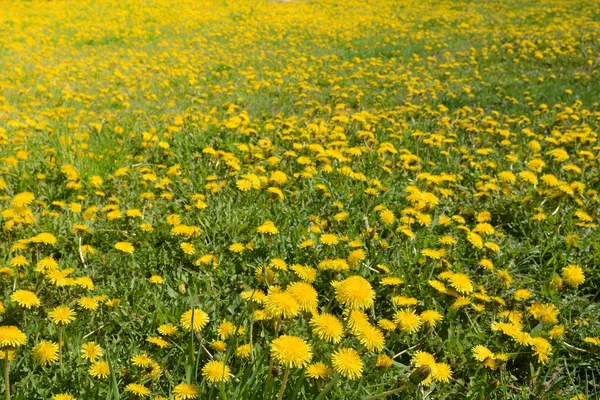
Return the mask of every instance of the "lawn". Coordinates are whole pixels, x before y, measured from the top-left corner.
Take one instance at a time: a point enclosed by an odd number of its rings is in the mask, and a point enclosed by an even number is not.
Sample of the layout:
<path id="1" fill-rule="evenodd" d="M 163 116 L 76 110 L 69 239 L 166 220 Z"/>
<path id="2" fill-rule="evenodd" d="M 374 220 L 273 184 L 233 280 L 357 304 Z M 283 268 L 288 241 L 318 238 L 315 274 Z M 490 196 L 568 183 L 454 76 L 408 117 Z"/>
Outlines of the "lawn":
<path id="1" fill-rule="evenodd" d="M 0 361 L 4 375 L 0 396 L 16 400 L 211 399 L 596 399 L 600 397 L 600 142 L 600 10 L 594 0 L 291 0 L 132 0 L 32 1 L 0 0 L 0 238 L 4 244 L 0 249 Z"/>

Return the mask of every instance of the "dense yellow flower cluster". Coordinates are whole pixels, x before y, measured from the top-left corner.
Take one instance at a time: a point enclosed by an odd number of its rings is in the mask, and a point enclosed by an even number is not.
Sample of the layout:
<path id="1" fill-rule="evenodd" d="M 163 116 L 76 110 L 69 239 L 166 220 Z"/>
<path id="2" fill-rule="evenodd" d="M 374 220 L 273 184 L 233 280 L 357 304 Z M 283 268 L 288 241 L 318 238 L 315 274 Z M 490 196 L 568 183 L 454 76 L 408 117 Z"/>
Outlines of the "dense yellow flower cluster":
<path id="1" fill-rule="evenodd" d="M 6 366 L 5 392 L 10 396 L 12 379 L 22 399 L 114 398 L 120 393 L 133 398 L 287 398 L 348 397 L 348 393 L 383 397 L 398 394 L 407 398 L 423 388 L 440 397 L 490 397 L 495 389 L 504 396 L 567 398 L 589 392 L 587 374 L 597 377 L 600 325 L 598 321 L 598 226 L 600 161 L 598 84 L 600 76 L 600 16 L 595 1 L 554 0 L 497 2 L 359 0 L 287 1 L 265 0 L 213 1 L 85 0 L 77 1 L 0 2 L 0 233 L 4 241 L 0 278 L 5 297 L 0 304 L 0 355 Z"/>

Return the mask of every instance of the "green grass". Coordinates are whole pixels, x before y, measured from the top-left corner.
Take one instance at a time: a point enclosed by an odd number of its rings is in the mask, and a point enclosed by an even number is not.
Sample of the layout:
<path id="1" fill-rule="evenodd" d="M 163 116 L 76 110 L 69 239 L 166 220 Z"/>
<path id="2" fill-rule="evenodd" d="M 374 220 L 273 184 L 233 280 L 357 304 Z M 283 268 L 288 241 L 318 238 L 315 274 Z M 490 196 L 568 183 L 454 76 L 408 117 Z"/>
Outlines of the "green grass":
<path id="1" fill-rule="evenodd" d="M 356 348 L 364 364 L 361 379 L 309 379 L 302 369 L 291 368 L 285 399 L 315 399 L 327 388 L 326 399 L 367 398 L 403 386 L 414 369 L 414 353 L 424 351 L 452 367 L 452 380 L 410 387 L 396 398 L 499 398 L 524 399 L 597 398 L 600 373 L 599 347 L 584 340 L 599 336 L 600 236 L 597 226 L 600 165 L 598 161 L 600 24 L 594 1 L 377 1 L 208 2 L 178 1 L 25 2 L 0 0 L 0 87 L 0 155 L 3 217 L 0 284 L 4 295 L 0 326 L 17 325 L 29 338 L 10 365 L 13 399 L 46 399 L 63 392 L 78 398 L 135 399 L 125 388 L 130 383 L 145 384 L 155 396 L 172 396 L 174 387 L 184 381 L 198 385 L 202 398 L 236 399 L 277 398 L 285 368 L 270 361 L 270 342 L 279 334 L 298 335 L 313 346 L 313 360 L 330 364 L 330 355 L 340 347 Z M 252 321 L 253 311 L 262 308 L 239 297 L 243 290 L 285 286 L 300 279 L 290 271 L 280 271 L 267 286 L 259 270 L 275 258 L 315 268 L 325 259 L 348 259 L 355 239 L 367 256 L 347 271 L 318 270 L 313 286 L 318 291 L 319 312 L 332 313 L 345 322 L 342 344 L 328 344 L 312 333 L 308 311 L 284 321 Z M 435 310 L 444 316 L 437 326 L 409 334 L 398 329 L 386 333 L 384 350 L 370 352 L 350 330 L 331 282 L 355 275 L 367 278 L 376 293 L 375 306 L 366 310 L 371 325 L 401 309 L 391 298 L 400 295 L 417 299 L 416 311 Z M 65 328 L 64 365 L 39 366 L 32 348 L 42 340 L 57 341 L 58 330 L 47 313 L 60 303 L 76 309 L 77 319 Z M 521 331 L 547 339 L 553 348 L 546 363 L 540 363 L 531 348 L 492 328 L 509 310 L 523 313 Z M 179 325 L 182 313 L 200 307 L 211 321 L 198 335 L 180 330 L 163 350 L 145 341 L 164 323 Z M 467 306 L 454 310 L 455 297 L 437 292 L 428 282 L 444 271 L 465 273 L 479 295 Z M 54 285 L 34 267 L 42 257 L 52 257 L 74 277 L 90 276 L 96 288 Z M 89 340 L 101 344 L 112 373 L 103 380 L 92 377 L 79 349 Z M 483 238 L 499 245 L 500 252 L 474 246 L 465 237 L 483 211 L 489 211 L 494 233 Z M 210 385 L 200 370 L 213 357 L 225 361 L 235 377 L 224 385 Z M 36 198 L 29 206 L 36 223 L 10 222 L 15 194 L 31 191 Z M 569 264 L 578 264 L 586 275 L 584 284 L 557 289 L 551 282 Z M 20 274 L 17 287 L 36 293 L 42 304 L 29 310 L 12 301 L 15 269 Z M 471 352 L 478 344 L 509 357 L 495 369 L 487 368 Z M 210 346 L 224 320 L 246 329 L 225 339 L 227 350 L 221 353 Z M 527 310 L 535 302 L 553 304 L 559 312 L 557 323 L 544 323 Z M 158 378 L 144 377 L 148 369 L 132 365 L 131 357 L 146 352 L 162 368 Z M 189 238 L 173 235 L 166 216 L 178 214 L 183 224 L 199 228 L 200 234 Z M 436 194 L 440 204 L 420 207 L 408 197 L 407 186 Z M 536 186 L 519 177 L 533 158 L 545 161 Z M 48 231 L 58 239 L 55 245 L 29 243 L 21 250 L 11 250 L 17 242 Z M 77 300 L 102 295 L 121 303 L 84 311 Z M 236 185 L 247 173 L 263 179 L 260 188 L 241 191 Z M 241 359 L 234 353 L 238 345 L 249 343 L 252 324 L 253 359 Z M 68 209 L 71 202 L 99 209 L 93 219 Z M 281 233 L 270 236 L 256 232 L 267 219 L 273 221 Z M 320 233 L 336 233 L 341 242 L 333 247 L 319 244 Z M 61 166 L 72 165 L 80 175 L 73 190 Z M 234 243 L 255 243 L 255 250 L 236 253 L 228 249 Z M 375 366 L 380 352 L 394 358 L 390 369 Z M 393 211 L 397 221 L 387 226 L 380 215 L 381 207 Z M 447 252 L 438 260 L 424 255 L 421 251 L 445 247 Z M 448 182 L 430 183 L 423 174 L 456 176 Z M 380 284 L 387 274 L 405 281 L 398 288 Z M 124 240 L 135 247 L 133 254 L 124 254 L 113 247 Z M 528 288 L 533 298 L 518 303 L 513 292 Z M 10 264 L 17 255 L 25 256 L 31 265 L 19 269 Z M 103 208 L 112 204 L 124 215 L 112 221 Z M 557 162 L 548 151 L 562 148 L 570 159 Z M 518 175 L 514 184 L 499 181 L 502 170 Z M 439 217 L 456 215 L 466 220 L 445 226 Z M 268 181 L 274 171 L 284 171 L 288 182 Z M 406 218 L 421 213 L 432 219 L 423 225 Z M 553 174 L 559 181 L 558 187 L 542 182 L 543 174 Z M 493 260 L 493 272 L 477 265 L 483 257 Z M 73 224 L 88 224 L 90 233 L 73 233 Z M 187 256 L 179 245 L 192 242 L 196 254 Z M 129 209 L 143 211 L 143 220 L 124 216 Z M 513 281 L 506 287 L 497 271 L 505 269 Z M 437 240 L 447 234 L 457 243 L 443 247 Z M 552 339 L 550 329 L 563 324 L 565 333 Z M 92 246 L 96 253 L 80 256 L 80 244 Z M 196 260 L 209 253 L 218 259 L 207 265 Z M 204 195 L 207 208 L 197 208 L 195 195 Z M 153 274 L 165 278 L 162 286 L 148 282 Z M 285 199 L 279 200 L 268 188 L 278 187 Z M 149 233 L 139 229 L 142 221 L 154 226 Z M 397 152 L 379 152 L 389 141 Z M 93 175 L 104 179 L 100 188 L 92 185 Z M 578 166 L 582 173 L 564 170 L 569 163 Z M 310 248 L 299 247 L 307 238 L 316 241 Z M 345 221 L 334 218 L 342 210 L 349 214 Z M 415 236 L 411 239 L 398 228 L 409 228 Z M 129 168 L 127 175 L 115 176 L 119 168 Z M 547 218 L 538 222 L 531 218 L 543 212 Z M 576 216 L 584 210 L 591 222 Z M 224 185 L 212 191 L 211 181 Z"/>

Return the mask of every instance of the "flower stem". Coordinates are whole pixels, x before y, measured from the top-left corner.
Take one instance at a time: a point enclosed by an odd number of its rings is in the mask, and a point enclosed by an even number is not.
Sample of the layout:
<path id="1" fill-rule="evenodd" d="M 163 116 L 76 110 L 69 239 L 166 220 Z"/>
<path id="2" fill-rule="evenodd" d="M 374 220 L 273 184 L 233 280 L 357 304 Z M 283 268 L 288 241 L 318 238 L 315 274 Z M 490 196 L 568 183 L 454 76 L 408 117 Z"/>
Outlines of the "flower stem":
<path id="1" fill-rule="evenodd" d="M 395 389 L 383 392 L 373 396 L 370 397 L 366 400 L 373 400 L 383 398 L 402 391 L 406 389 L 408 386 L 407 384 L 403 384 L 403 385 Z"/>
<path id="2" fill-rule="evenodd" d="M 251 360 L 254 360 L 253 343 L 253 335 L 254 315 L 254 311 L 253 309 L 252 314 L 249 331 L 249 341 L 251 352 L 250 351 Z"/>
<path id="3" fill-rule="evenodd" d="M 281 400 L 283 397 L 283 395 L 287 381 L 289 374 L 289 366 L 286 366 L 286 368 L 284 374 L 280 391 L 279 390 L 278 400 Z"/>
<path id="4" fill-rule="evenodd" d="M 9 371 L 9 351 L 7 348 L 5 351 L 5 360 L 4 364 L 5 370 L 5 384 L 6 400 L 10 400 L 11 398 L 10 392 Z"/>
<path id="5" fill-rule="evenodd" d="M 340 375 L 336 373 L 329 383 L 325 386 L 321 392 L 317 397 L 315 400 L 320 400 L 324 399 L 326 395 L 333 387 L 336 384 L 340 377 Z"/>
<path id="6" fill-rule="evenodd" d="M 59 362 L 61 374 L 62 376 L 63 366 L 62 358 L 63 340 L 63 326 L 62 323 L 59 327 L 58 335 L 59 349 Z"/>

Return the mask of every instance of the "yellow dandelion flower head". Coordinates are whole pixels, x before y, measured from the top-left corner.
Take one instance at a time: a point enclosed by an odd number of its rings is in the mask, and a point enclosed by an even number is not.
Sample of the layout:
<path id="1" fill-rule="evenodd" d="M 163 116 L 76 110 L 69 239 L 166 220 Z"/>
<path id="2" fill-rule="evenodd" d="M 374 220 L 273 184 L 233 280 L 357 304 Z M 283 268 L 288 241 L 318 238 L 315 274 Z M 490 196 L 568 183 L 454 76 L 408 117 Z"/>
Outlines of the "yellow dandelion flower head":
<path id="1" fill-rule="evenodd" d="M 291 270 L 301 279 L 309 283 L 310 283 L 314 282 L 316 278 L 316 274 L 317 270 L 313 268 L 309 267 L 307 267 L 297 264 L 295 264 L 291 266 Z"/>
<path id="2" fill-rule="evenodd" d="M 147 342 L 155 345 L 161 348 L 167 348 L 171 345 L 167 341 L 160 337 L 151 336 L 146 339 Z"/>
<path id="3" fill-rule="evenodd" d="M 358 379 L 362 376 L 363 364 L 359 354 L 353 348 L 342 348 L 332 353 L 331 360 L 333 369 L 342 376 L 353 380 Z"/>
<path id="4" fill-rule="evenodd" d="M 339 238 L 337 235 L 333 234 L 324 234 L 320 236 L 319 241 L 320 243 L 328 246 L 332 246 L 338 244 L 339 242 Z"/>
<path id="5" fill-rule="evenodd" d="M 210 346 L 215 350 L 219 352 L 225 352 L 227 348 L 227 344 L 223 341 L 219 340 L 213 340 L 210 342 Z"/>
<path id="6" fill-rule="evenodd" d="M 178 330 L 178 327 L 170 323 L 166 324 L 164 324 L 159 326 L 157 329 L 158 333 L 164 336 L 171 336 L 176 334 Z"/>
<path id="7" fill-rule="evenodd" d="M 367 314 L 363 311 L 358 310 L 354 310 L 347 313 L 346 321 L 348 329 L 351 334 L 356 335 L 360 332 L 363 327 L 370 324 Z"/>
<path id="8" fill-rule="evenodd" d="M 32 353 L 33 357 L 40 365 L 45 366 L 53 363 L 57 361 L 59 357 L 58 354 L 59 348 L 58 344 L 53 342 L 44 340 L 39 343 L 33 348 Z"/>
<path id="9" fill-rule="evenodd" d="M 401 310 L 396 312 L 394 316 L 394 322 L 400 327 L 401 331 L 406 332 L 412 334 L 418 331 L 422 324 L 422 320 L 420 316 L 415 314 L 415 310 Z"/>
<path id="10" fill-rule="evenodd" d="M 252 348 L 250 344 L 246 344 L 238 346 L 235 352 L 236 357 L 243 359 L 245 359 L 249 358 L 252 352 Z"/>
<path id="11" fill-rule="evenodd" d="M 411 362 L 417 367 L 424 366 L 432 367 L 434 366 L 436 362 L 435 358 L 432 354 L 422 351 L 416 351 L 411 358 Z"/>
<path id="12" fill-rule="evenodd" d="M 469 277 L 463 273 L 452 273 L 448 279 L 452 287 L 462 294 L 468 294 L 473 293 L 474 289 Z"/>
<path id="13" fill-rule="evenodd" d="M 325 364 L 321 362 L 317 362 L 309 365 L 306 369 L 305 375 L 309 378 L 316 379 L 322 379 L 326 377 L 332 373 L 332 369 Z"/>
<path id="14" fill-rule="evenodd" d="M 61 394 L 57 394 L 53 396 L 51 400 L 77 400 L 75 397 L 67 393 L 63 393 Z"/>
<path id="15" fill-rule="evenodd" d="M 279 233 L 279 231 L 273 222 L 269 220 L 267 220 L 267 221 L 257 228 L 257 232 L 260 233 L 274 235 Z"/>
<path id="16" fill-rule="evenodd" d="M 403 284 L 405 282 L 401 279 L 396 277 L 385 277 L 381 279 L 380 283 L 385 286 L 394 286 Z"/>
<path id="17" fill-rule="evenodd" d="M 152 365 L 154 361 L 149 355 L 145 353 L 141 353 L 132 357 L 130 361 L 135 366 L 145 368 L 149 367 Z"/>
<path id="18" fill-rule="evenodd" d="M 58 264 L 54 258 L 50 257 L 45 257 L 43 258 L 37 262 L 36 267 L 36 271 L 39 272 L 43 273 L 47 271 L 48 270 L 53 270 L 58 268 Z"/>
<path id="19" fill-rule="evenodd" d="M 129 242 L 117 242 L 114 247 L 118 250 L 124 253 L 131 254 L 133 253 L 135 249 L 133 245 Z"/>
<path id="20" fill-rule="evenodd" d="M 452 370 L 449 364 L 445 363 L 435 363 L 431 369 L 431 378 L 436 381 L 443 383 L 449 383 L 452 377 Z"/>
<path id="21" fill-rule="evenodd" d="M 96 378 L 101 379 L 106 379 L 110 374 L 110 367 L 107 361 L 97 361 L 92 364 L 88 370 L 89 375 Z"/>
<path id="22" fill-rule="evenodd" d="M 11 294 L 10 299 L 12 302 L 16 302 L 20 306 L 29 309 L 32 307 L 37 307 L 41 304 L 40 300 L 33 292 L 25 290 L 17 290 Z"/>
<path id="23" fill-rule="evenodd" d="M 143 385 L 135 383 L 130 383 L 123 389 L 127 392 L 129 392 L 139 397 L 143 398 L 149 396 L 151 393 L 150 389 L 149 389 Z"/>
<path id="24" fill-rule="evenodd" d="M 418 304 L 419 300 L 415 298 L 402 296 L 393 296 L 392 301 L 396 306 L 400 307 L 413 306 Z"/>
<path id="25" fill-rule="evenodd" d="M 291 294 L 287 292 L 271 291 L 264 300 L 265 310 L 271 318 L 282 318 L 287 319 L 295 317 L 300 311 L 300 305 L 295 298 Z"/>
<path id="26" fill-rule="evenodd" d="M 101 346 L 93 342 L 87 342 L 81 346 L 80 354 L 81 352 L 81 357 L 85 359 L 93 362 L 100 358 L 104 355 L 104 351 Z"/>
<path id="27" fill-rule="evenodd" d="M 326 313 L 321 313 L 323 314 L 313 316 L 310 322 L 314 333 L 321 339 L 333 343 L 337 343 L 342 340 L 343 334 L 343 326 L 338 318 L 330 314 Z"/>
<path id="28" fill-rule="evenodd" d="M 94 311 L 94 310 L 98 309 L 99 305 L 99 301 L 95 298 L 85 297 L 83 297 L 78 300 L 79 307 L 80 306 L 85 309 Z"/>
<path id="29" fill-rule="evenodd" d="M 210 383 L 228 382 L 231 378 L 233 376 L 230 369 L 224 362 L 216 360 L 212 360 L 205 364 L 202 369 L 202 374 L 205 379 Z"/>
<path id="30" fill-rule="evenodd" d="M 569 265 L 561 270 L 561 274 L 564 282 L 571 286 L 576 287 L 584 283 L 585 279 L 585 275 L 581 267 L 577 265 Z"/>
<path id="31" fill-rule="evenodd" d="M 52 245 L 56 243 L 57 240 L 55 236 L 51 233 L 47 232 L 43 232 L 31 238 L 30 241 L 34 243 L 39 243 Z"/>
<path id="32" fill-rule="evenodd" d="M 20 208 L 25 207 L 32 203 L 35 198 L 34 194 L 30 192 L 23 192 L 15 195 L 11 201 L 11 206 L 13 207 Z"/>
<path id="33" fill-rule="evenodd" d="M 271 341 L 270 351 L 273 357 L 280 363 L 288 367 L 302 368 L 308 364 L 312 358 L 312 349 L 310 345 L 300 337 L 287 335 L 283 335 Z"/>
<path id="34" fill-rule="evenodd" d="M 286 290 L 290 294 L 295 298 L 299 305 L 301 310 L 306 311 L 312 311 L 317 309 L 318 303 L 318 294 L 314 287 L 310 284 L 305 282 L 295 282 L 290 284 Z"/>
<path id="35" fill-rule="evenodd" d="M 26 336 L 20 329 L 15 326 L 0 326 L 0 348 L 12 347 L 16 347 L 25 344 L 27 340 Z"/>
<path id="36" fill-rule="evenodd" d="M 48 314 L 53 323 L 58 324 L 68 325 L 75 320 L 75 312 L 68 307 L 64 306 L 57 306 L 50 312 Z"/>
<path id="37" fill-rule="evenodd" d="M 374 352 L 378 352 L 384 349 L 385 343 L 385 339 L 382 331 L 379 329 L 369 324 L 362 327 L 361 328 L 357 335 L 360 342 L 368 350 Z"/>
<path id="38" fill-rule="evenodd" d="M 272 267 L 279 270 L 287 270 L 288 268 L 287 264 L 284 259 L 279 258 L 275 258 L 271 260 L 270 265 Z"/>
<path id="39" fill-rule="evenodd" d="M 375 296 L 375 292 L 369 282 L 361 276 L 354 275 L 349 277 L 342 281 L 332 282 L 338 302 L 348 309 L 353 310 L 362 310 L 370 307 L 374 304 Z"/>
<path id="40" fill-rule="evenodd" d="M 245 249 L 245 247 L 243 243 L 236 242 L 229 246 L 229 251 L 236 253 L 240 253 L 244 251 Z"/>
<path id="41" fill-rule="evenodd" d="M 422 321 L 430 327 L 434 328 L 437 324 L 437 322 L 442 321 L 443 317 L 440 313 L 434 310 L 424 310 L 420 315 Z"/>
<path id="42" fill-rule="evenodd" d="M 394 331 L 396 328 L 396 324 L 392 321 L 388 319 L 382 319 L 378 321 L 377 325 L 381 328 L 386 331 Z"/>
<path id="43" fill-rule="evenodd" d="M 533 297 L 533 295 L 529 290 L 525 289 L 517 289 L 513 295 L 513 296 L 516 301 L 524 301 L 529 299 Z"/>
<path id="44" fill-rule="evenodd" d="M 196 385 L 185 383 L 181 383 L 173 388 L 173 393 L 175 396 L 176 400 L 189 400 L 196 399 L 200 393 L 200 389 Z"/>
<path id="45" fill-rule="evenodd" d="M 382 368 L 390 368 L 393 364 L 393 359 L 387 355 L 385 354 L 380 354 L 377 358 L 376 365 L 377 367 Z"/>
<path id="46" fill-rule="evenodd" d="M 197 332 L 201 330 L 206 326 L 210 319 L 207 313 L 206 313 L 200 309 L 196 308 L 186 312 L 182 315 L 180 320 L 180 324 L 184 330 L 188 331 L 193 330 Z"/>
<path id="47" fill-rule="evenodd" d="M 28 259 L 26 257 L 19 255 L 20 256 L 16 256 L 10 260 L 10 265 L 14 267 L 19 267 L 28 266 L 30 263 Z"/>
<path id="48" fill-rule="evenodd" d="M 476 345 L 472 350 L 473 357 L 478 361 L 482 362 L 489 358 L 494 360 L 495 356 L 494 353 L 489 349 L 486 347 L 482 345 Z"/>

